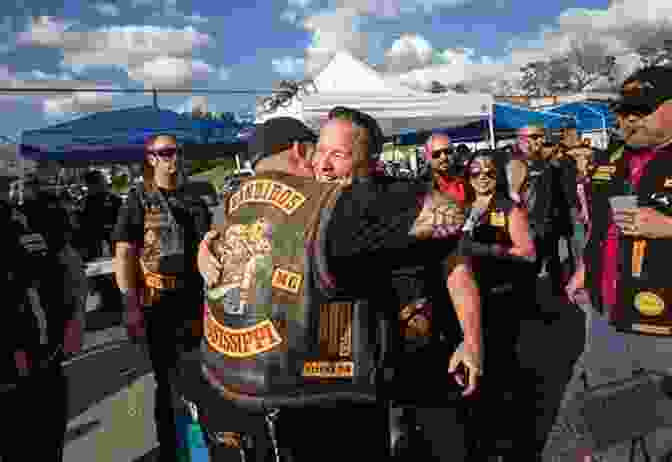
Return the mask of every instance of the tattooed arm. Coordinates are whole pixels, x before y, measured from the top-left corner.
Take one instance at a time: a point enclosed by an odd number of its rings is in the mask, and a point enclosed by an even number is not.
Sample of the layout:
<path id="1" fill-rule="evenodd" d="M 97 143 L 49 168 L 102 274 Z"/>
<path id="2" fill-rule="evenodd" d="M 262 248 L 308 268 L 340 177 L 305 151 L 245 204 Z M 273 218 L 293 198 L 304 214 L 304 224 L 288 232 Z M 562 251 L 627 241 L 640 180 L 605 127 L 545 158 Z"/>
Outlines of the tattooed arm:
<path id="1" fill-rule="evenodd" d="M 462 393 L 466 396 L 472 394 L 476 388 L 478 378 L 482 373 L 483 344 L 482 339 L 481 314 L 481 301 L 478 287 L 468 259 L 464 257 L 459 257 L 458 263 L 452 268 L 444 263 L 444 270 L 449 273 L 446 278 L 447 287 L 454 307 L 463 332 L 463 342 L 451 358 L 449 372 L 455 372 L 459 363 L 463 364 L 468 375 L 467 382 L 467 389 Z M 458 376 L 458 380 L 463 379 Z"/>

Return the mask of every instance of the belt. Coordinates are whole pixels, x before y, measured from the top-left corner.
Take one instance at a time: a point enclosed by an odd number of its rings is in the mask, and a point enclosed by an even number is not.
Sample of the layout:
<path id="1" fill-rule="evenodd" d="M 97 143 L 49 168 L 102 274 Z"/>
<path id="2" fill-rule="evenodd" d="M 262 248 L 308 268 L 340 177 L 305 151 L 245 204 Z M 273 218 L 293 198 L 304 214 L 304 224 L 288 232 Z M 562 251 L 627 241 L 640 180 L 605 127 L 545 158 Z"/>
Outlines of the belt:
<path id="1" fill-rule="evenodd" d="M 161 275 L 163 274 L 149 272 L 145 272 L 143 276 L 144 276 L 145 285 L 149 288 L 163 290 L 172 290 L 181 289 L 185 287 L 184 280 L 175 276 Z"/>

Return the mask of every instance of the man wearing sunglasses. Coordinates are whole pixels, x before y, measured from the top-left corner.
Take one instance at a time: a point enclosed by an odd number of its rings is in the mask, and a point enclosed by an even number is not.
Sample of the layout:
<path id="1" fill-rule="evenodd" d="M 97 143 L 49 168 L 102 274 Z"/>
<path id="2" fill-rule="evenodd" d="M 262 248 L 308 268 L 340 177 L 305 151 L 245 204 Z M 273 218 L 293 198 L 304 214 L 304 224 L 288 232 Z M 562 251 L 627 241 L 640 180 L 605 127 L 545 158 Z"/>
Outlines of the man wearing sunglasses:
<path id="1" fill-rule="evenodd" d="M 119 214 L 112 239 L 116 243 L 115 266 L 115 277 L 125 303 L 125 321 L 129 338 L 147 345 L 157 387 L 155 391 L 155 419 L 160 447 L 160 461 L 178 461 L 174 399 L 178 359 L 179 355 L 196 347 L 202 335 L 202 311 L 203 287 L 196 263 L 198 244 L 210 227 L 210 213 L 199 192 L 185 180 L 181 169 L 182 155 L 173 135 L 157 135 L 149 138 L 145 146 L 143 183 L 133 188 Z"/>
<path id="2" fill-rule="evenodd" d="M 455 251 L 457 242 L 455 230 L 464 219 L 455 221 L 455 200 L 429 191 L 425 185 L 397 182 L 383 183 L 364 180 L 357 175 L 368 177 L 372 165 L 370 153 L 379 153 L 382 148 L 382 137 L 375 121 L 365 114 L 345 108 L 336 108 L 322 130 L 314 163 L 317 175 L 324 174 L 326 182 L 314 183 L 311 172 L 301 170 L 301 156 L 294 150 L 266 157 L 257 164 L 257 181 L 278 181 L 304 192 L 304 196 L 312 202 L 315 196 L 326 196 L 316 213 L 319 225 L 309 223 L 307 234 L 299 233 L 309 240 L 307 258 L 303 281 L 315 281 L 304 287 L 303 296 L 320 302 L 314 309 L 322 310 L 326 301 L 342 302 L 341 318 L 346 315 L 353 297 L 376 301 L 371 307 L 399 305 L 390 288 L 390 271 L 399 268 L 428 265 L 442 262 Z M 376 401 L 376 389 L 372 380 L 385 370 L 378 367 L 367 342 L 362 337 L 366 311 L 356 311 L 343 335 L 335 358 L 355 360 L 355 371 L 329 378 L 318 368 L 304 369 L 303 380 L 286 379 L 295 384 L 292 394 L 315 399 L 321 393 L 329 398 L 340 382 L 344 412 L 319 412 L 321 429 L 326 433 L 334 431 L 345 445 L 333 447 L 331 455 L 338 458 L 355 455 L 358 447 L 376 448 L 376 455 L 386 458 L 389 439 L 385 426 L 387 410 L 370 406 Z M 274 385 L 263 381 L 242 388 L 234 376 L 241 363 L 228 359 L 229 367 L 218 364 L 231 354 L 216 345 L 216 338 L 211 336 L 204 345 L 204 369 L 208 381 L 235 403 L 252 400 L 244 394 L 267 396 Z M 467 308 L 465 299 L 457 303 L 469 313 L 459 312 L 465 334 L 465 343 L 445 366 L 455 370 L 460 363 L 466 367 L 468 394 L 474 390 L 479 372 L 480 330 L 478 303 L 474 314 Z M 209 262 L 205 250 L 198 258 L 207 280 L 217 286 L 219 279 L 237 271 L 229 262 L 238 253 L 234 245 L 238 231 L 225 228 L 220 234 L 227 236 L 230 243 L 217 253 L 223 256 L 224 262 Z M 284 446 L 292 449 L 297 460 L 310 460 L 317 449 L 326 443 L 320 438 L 292 440 L 297 436 L 285 429 Z M 294 419 L 303 414 L 280 409 L 277 431 L 291 427 Z M 266 361 L 283 354 L 281 349 L 271 349 L 270 354 L 258 353 Z M 214 300 L 209 300 L 210 309 L 218 318 L 222 309 Z M 229 210 L 245 197 L 246 184 L 240 198 L 228 199 Z M 270 228 L 264 223 L 265 233 L 276 233 L 277 223 Z M 330 329 L 321 329 L 315 337 L 329 336 Z M 298 337 L 285 339 L 292 344 L 302 339 L 298 329 Z M 271 322 L 279 328 L 284 324 L 270 316 Z M 330 323 L 329 319 L 316 315 L 316 321 Z M 305 407 L 306 418 L 317 411 Z M 338 180 L 350 177 L 347 188 Z M 237 214 L 229 212 L 229 219 L 238 221 Z M 340 316 L 332 316 L 331 323 L 336 322 Z M 249 194 L 257 194 L 256 184 Z M 267 405 L 272 407 L 272 392 Z M 249 391 L 231 393 L 232 389 Z M 385 217 L 396 217 L 391 221 L 385 221 Z M 282 270 L 282 260 L 276 260 Z M 279 368 L 278 374 L 288 374 Z M 295 266 L 294 273 L 302 267 Z"/>
<path id="3" fill-rule="evenodd" d="M 460 202 L 464 202 L 465 198 L 465 184 L 460 172 L 461 165 L 459 163 L 461 157 L 456 151 L 448 135 L 440 133 L 435 133 L 429 137 L 425 144 L 425 154 L 426 158 L 430 163 L 432 171 L 432 177 L 435 188 L 450 195 Z"/>
<path id="4" fill-rule="evenodd" d="M 609 320 L 624 331 L 667 336 L 671 334 L 663 320 L 669 317 L 669 278 L 666 270 L 672 246 L 672 223 L 669 205 L 672 178 L 672 69 L 664 67 L 651 67 L 638 71 L 625 81 L 621 89 L 621 98 L 613 108 L 617 115 L 624 142 L 623 148 L 614 152 L 608 161 L 602 160 L 596 163 L 592 179 L 592 197 L 591 206 L 592 228 L 584 259 L 584 265 L 575 275 L 568 287 L 569 295 L 573 297 L 582 289 L 588 289 L 594 306 L 598 311 L 608 313 Z M 629 203 L 624 206 L 618 205 L 619 201 Z"/>

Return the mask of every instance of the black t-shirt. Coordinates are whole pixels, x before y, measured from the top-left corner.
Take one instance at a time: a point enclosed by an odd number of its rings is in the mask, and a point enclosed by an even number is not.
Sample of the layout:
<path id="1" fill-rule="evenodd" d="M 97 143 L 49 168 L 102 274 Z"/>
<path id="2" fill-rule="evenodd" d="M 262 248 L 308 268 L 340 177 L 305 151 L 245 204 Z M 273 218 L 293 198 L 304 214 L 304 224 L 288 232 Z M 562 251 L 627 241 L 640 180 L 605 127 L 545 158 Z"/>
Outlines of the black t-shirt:
<path id="1" fill-rule="evenodd" d="M 104 192 L 102 193 L 93 194 L 86 198 L 84 207 L 81 213 L 81 224 L 89 231 L 104 230 L 104 226 L 115 225 L 119 211 L 122 205 L 122 200 L 117 195 Z"/>
<path id="2" fill-rule="evenodd" d="M 168 203 L 177 223 L 184 228 L 185 242 L 185 253 L 192 258 L 194 264 L 186 267 L 195 267 L 195 262 L 198 245 L 211 225 L 211 215 L 204 201 L 199 197 L 195 197 L 188 192 L 188 185 L 183 188 L 171 191 L 160 188 L 161 192 Z M 112 238 L 116 242 L 129 242 L 142 247 L 144 243 L 144 212 L 138 188 L 133 188 L 129 193 L 127 200 L 120 210 Z"/>

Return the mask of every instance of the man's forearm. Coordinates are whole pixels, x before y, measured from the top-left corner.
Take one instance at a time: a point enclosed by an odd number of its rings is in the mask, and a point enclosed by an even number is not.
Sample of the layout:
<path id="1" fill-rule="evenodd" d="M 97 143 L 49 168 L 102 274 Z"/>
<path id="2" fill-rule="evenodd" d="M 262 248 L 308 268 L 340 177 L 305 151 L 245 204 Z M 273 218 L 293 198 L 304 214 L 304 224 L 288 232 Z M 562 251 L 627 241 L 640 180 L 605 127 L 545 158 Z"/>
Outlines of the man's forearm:
<path id="1" fill-rule="evenodd" d="M 116 250 L 114 264 L 116 283 L 120 290 L 125 291 L 138 288 L 140 279 L 139 251 L 139 247 L 129 243 L 123 242 L 119 242 L 116 246 Z"/>
<path id="2" fill-rule="evenodd" d="M 447 286 L 459 321 L 463 332 L 465 345 L 469 350 L 481 352 L 482 348 L 481 307 L 480 295 L 478 287 L 469 266 L 465 264 L 460 264 L 447 276 Z"/>

